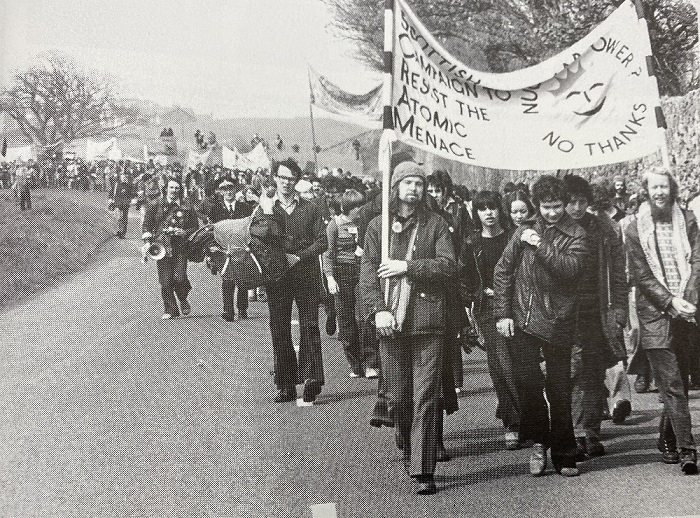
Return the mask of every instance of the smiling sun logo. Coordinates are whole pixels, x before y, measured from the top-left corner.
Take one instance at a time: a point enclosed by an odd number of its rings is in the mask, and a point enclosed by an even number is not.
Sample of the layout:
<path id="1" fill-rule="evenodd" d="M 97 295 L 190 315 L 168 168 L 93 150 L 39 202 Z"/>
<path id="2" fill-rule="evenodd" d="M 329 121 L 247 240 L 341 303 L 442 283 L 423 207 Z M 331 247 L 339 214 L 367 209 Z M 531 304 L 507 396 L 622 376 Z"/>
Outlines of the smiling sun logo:
<path id="1" fill-rule="evenodd" d="M 585 118 L 592 117 L 601 111 L 607 100 L 612 78 L 603 71 L 598 71 L 592 66 L 584 67 L 579 58 L 566 67 L 552 79 L 543 85 L 543 89 L 552 94 L 558 102 L 562 102 L 573 114 Z"/>

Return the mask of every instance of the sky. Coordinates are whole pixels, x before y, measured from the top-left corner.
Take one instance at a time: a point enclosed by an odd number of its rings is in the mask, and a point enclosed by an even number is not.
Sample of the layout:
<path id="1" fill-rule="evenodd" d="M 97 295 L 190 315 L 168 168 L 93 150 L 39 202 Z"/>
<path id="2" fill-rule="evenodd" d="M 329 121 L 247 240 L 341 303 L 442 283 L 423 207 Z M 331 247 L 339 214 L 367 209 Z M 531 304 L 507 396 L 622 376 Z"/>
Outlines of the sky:
<path id="1" fill-rule="evenodd" d="M 0 0 L 0 80 L 7 81 L 14 71 L 23 69 L 39 52 L 55 49 L 70 55 L 84 66 L 111 74 L 118 81 L 124 96 L 151 100 L 165 106 L 178 105 L 194 109 L 198 113 L 211 113 L 216 119 L 234 117 L 282 117 L 309 116 L 307 64 L 352 93 L 364 93 L 381 82 L 381 74 L 370 71 L 353 57 L 351 44 L 333 35 L 329 27 L 332 16 L 321 0 Z"/>

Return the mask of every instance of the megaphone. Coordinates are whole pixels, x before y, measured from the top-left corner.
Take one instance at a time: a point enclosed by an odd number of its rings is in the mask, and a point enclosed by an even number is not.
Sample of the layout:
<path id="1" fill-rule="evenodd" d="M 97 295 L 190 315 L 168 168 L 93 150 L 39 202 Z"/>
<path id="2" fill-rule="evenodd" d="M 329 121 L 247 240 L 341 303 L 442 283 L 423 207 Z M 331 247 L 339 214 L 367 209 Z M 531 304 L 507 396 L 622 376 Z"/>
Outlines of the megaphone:
<path id="1" fill-rule="evenodd" d="M 146 243 L 142 248 L 142 255 L 144 260 L 149 259 L 156 261 L 161 259 L 166 256 L 166 249 L 164 245 L 158 242 L 151 243 Z"/>

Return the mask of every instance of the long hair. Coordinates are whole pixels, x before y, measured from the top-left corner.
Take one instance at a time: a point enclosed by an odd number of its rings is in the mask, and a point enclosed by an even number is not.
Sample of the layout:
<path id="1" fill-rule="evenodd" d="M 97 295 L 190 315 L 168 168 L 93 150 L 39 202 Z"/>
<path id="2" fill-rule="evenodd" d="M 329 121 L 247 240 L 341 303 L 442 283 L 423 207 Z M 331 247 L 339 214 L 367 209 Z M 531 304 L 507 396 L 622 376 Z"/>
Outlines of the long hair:
<path id="1" fill-rule="evenodd" d="M 472 211 L 473 229 L 476 231 L 480 231 L 484 228 L 478 213 L 479 210 L 492 209 L 497 211 L 498 216 L 498 221 L 501 227 L 505 229 L 502 207 L 502 199 L 500 194 L 494 191 L 486 190 L 477 192 L 472 201 Z"/>
<path id="2" fill-rule="evenodd" d="M 525 192 L 521 190 L 516 190 L 505 196 L 503 204 L 503 210 L 506 215 L 506 218 L 509 226 L 514 227 L 515 225 L 512 220 L 511 213 L 512 204 L 516 201 L 522 201 L 527 207 L 529 212 L 529 216 L 535 215 L 535 208 L 530 199 L 529 195 Z"/>

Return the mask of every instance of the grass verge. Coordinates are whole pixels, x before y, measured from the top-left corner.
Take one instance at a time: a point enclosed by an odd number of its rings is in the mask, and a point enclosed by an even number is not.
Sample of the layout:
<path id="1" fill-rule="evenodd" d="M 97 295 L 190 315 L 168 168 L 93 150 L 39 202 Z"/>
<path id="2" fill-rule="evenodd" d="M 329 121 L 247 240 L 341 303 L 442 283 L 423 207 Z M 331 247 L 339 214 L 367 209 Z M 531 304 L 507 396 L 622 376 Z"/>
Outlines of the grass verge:
<path id="1" fill-rule="evenodd" d="M 41 290 L 55 285 L 61 277 L 81 270 L 91 261 L 101 246 L 111 235 L 112 221 L 110 215 L 106 212 L 104 202 L 98 204 L 90 192 L 83 201 L 80 194 L 73 191 L 32 191 L 32 210 L 21 212 L 11 190 L 0 191 L 0 291 L 0 310 Z"/>

